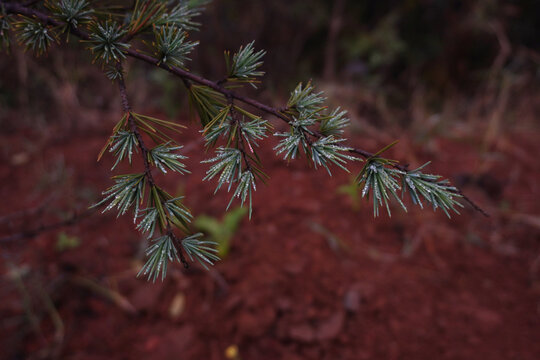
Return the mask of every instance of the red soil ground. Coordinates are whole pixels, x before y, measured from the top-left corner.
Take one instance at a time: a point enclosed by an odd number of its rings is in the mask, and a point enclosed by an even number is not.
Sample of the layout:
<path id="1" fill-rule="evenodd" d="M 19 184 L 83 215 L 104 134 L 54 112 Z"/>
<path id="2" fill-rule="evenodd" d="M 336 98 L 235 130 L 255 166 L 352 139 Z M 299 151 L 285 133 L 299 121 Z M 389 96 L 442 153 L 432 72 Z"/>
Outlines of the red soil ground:
<path id="1" fill-rule="evenodd" d="M 335 190 L 350 181 L 350 175 L 336 169 L 333 177 L 310 168 L 301 160 L 287 165 L 272 154 L 273 139 L 266 141 L 260 151 L 271 180 L 255 192 L 253 220 L 244 220 L 234 239 L 230 254 L 209 273 L 195 266 L 186 271 L 176 264 L 165 281 L 153 284 L 134 277 L 141 262 L 141 240 L 129 218 L 97 213 L 71 226 L 0 244 L 2 255 L 0 293 L 0 359 L 54 357 L 66 359 L 226 359 L 225 349 L 236 344 L 240 359 L 540 359 L 540 204 L 540 167 L 535 155 L 540 149 L 536 132 L 513 132 L 500 139 L 490 152 L 480 152 L 477 138 L 439 139 L 416 145 L 404 138 L 391 155 L 411 160 L 413 166 L 433 158 L 432 169 L 461 184 L 465 192 L 493 215 L 488 220 L 467 206 L 460 215 L 448 220 L 443 213 L 411 208 L 407 215 L 395 207 L 392 217 L 373 218 L 370 204 L 362 200 L 360 210 L 354 210 L 350 198 Z M 110 122 L 100 129 L 36 143 L 34 135 L 2 134 L 0 235 L 5 236 L 58 220 L 73 208 L 84 209 L 109 183 L 110 156 L 96 164 L 96 157 L 110 130 Z M 222 191 L 213 197 L 214 182 L 200 183 L 207 166 L 198 162 L 205 157 L 196 131 L 189 131 L 179 137 L 188 147 L 190 175 L 158 177 L 172 193 L 183 192 L 193 213 L 221 217 L 230 196 Z M 80 246 L 62 252 L 55 248 L 60 231 L 80 239 Z M 352 142 L 373 150 L 383 145 L 354 135 Z M 17 211 L 34 208 L 34 213 Z"/>

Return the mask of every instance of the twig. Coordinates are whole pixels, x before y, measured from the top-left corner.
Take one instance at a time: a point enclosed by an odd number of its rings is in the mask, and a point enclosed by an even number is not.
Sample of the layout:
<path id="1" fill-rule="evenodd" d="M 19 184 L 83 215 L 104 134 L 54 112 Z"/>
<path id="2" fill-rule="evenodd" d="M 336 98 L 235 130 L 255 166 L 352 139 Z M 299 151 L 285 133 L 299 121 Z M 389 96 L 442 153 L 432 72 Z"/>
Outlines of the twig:
<path id="1" fill-rule="evenodd" d="M 467 202 L 473 209 L 479 212 L 484 216 L 488 218 L 490 217 L 489 213 L 488 213 L 481 208 L 469 198 L 459 189 L 455 188 L 457 189 L 457 193 L 462 196 L 463 200 Z"/>
<path id="2" fill-rule="evenodd" d="M 167 234 L 173 241 L 173 242 L 179 251 L 178 252 L 180 259 L 180 261 L 183 265 L 186 270 L 190 267 L 189 264 L 185 258 L 182 248 L 180 239 L 178 238 L 172 230 L 170 223 L 168 221 L 167 226 Z M 175 244 L 178 243 L 178 245 Z"/>
<path id="3" fill-rule="evenodd" d="M 28 208 L 11 213 L 1 216 L 0 217 L 0 224 L 9 223 L 17 219 L 27 217 L 34 216 L 39 214 L 43 212 L 53 199 L 57 196 L 56 191 L 45 198 L 41 203 L 36 206 L 32 208 Z"/>
<path id="4" fill-rule="evenodd" d="M 9 271 L 8 275 L 11 280 L 14 284 L 19 292 L 22 298 L 22 304 L 25 314 L 30 325 L 32 329 L 36 335 L 45 346 L 47 343 L 46 339 L 39 325 L 39 318 L 35 313 L 33 309 L 32 302 L 32 297 L 27 287 L 24 282 L 22 273 L 19 268 L 18 268 L 8 260 L 7 264 Z"/>
<path id="5" fill-rule="evenodd" d="M 43 301 L 48 312 L 55 329 L 54 339 L 51 348 L 50 353 L 52 359 L 58 359 L 61 353 L 62 347 L 64 340 L 65 333 L 65 329 L 63 321 L 49 294 L 43 290 L 41 290 L 41 297 Z"/>
<path id="6" fill-rule="evenodd" d="M 152 186 L 156 185 L 155 184 L 151 171 L 151 168 L 148 155 L 150 151 L 145 144 L 140 132 L 139 131 L 136 123 L 131 113 L 131 108 L 129 104 L 126 87 L 123 75 L 123 68 L 120 62 L 116 66 L 119 73 L 121 74 L 118 79 L 119 88 L 121 96 L 123 110 L 126 114 L 128 118 L 128 122 L 130 129 L 136 137 L 138 144 L 138 146 L 141 151 L 141 155 L 144 165 L 145 173 L 148 183 Z"/>
<path id="7" fill-rule="evenodd" d="M 95 208 L 91 209 L 88 209 L 80 213 L 74 212 L 72 216 L 65 220 L 52 223 L 48 224 L 43 224 L 35 228 L 1 238 L 0 239 L 0 243 L 10 242 L 26 238 L 30 238 L 35 236 L 43 232 L 54 230 L 62 227 L 69 226 L 76 224 L 82 220 L 88 217 L 95 212 Z"/>
<path id="8" fill-rule="evenodd" d="M 93 280 L 82 276 L 75 275 L 68 278 L 69 282 L 87 289 L 96 294 L 100 295 L 105 298 L 109 300 L 121 309 L 127 313 L 131 315 L 136 315 L 137 311 L 133 305 L 129 302 L 125 296 L 114 290 L 106 287 Z"/>

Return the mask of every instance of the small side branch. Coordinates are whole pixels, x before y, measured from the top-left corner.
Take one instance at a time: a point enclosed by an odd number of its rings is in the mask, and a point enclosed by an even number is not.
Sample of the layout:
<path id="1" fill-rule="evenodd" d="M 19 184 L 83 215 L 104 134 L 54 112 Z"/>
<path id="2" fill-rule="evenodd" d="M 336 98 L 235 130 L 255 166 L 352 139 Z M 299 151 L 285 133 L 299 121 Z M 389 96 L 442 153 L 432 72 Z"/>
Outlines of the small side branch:
<path id="1" fill-rule="evenodd" d="M 148 183 L 152 186 L 156 185 L 155 184 L 151 170 L 151 165 L 149 161 L 149 150 L 145 143 L 134 119 L 131 113 L 131 108 L 128 100 L 127 91 L 123 74 L 123 68 L 121 63 L 119 61 L 116 66 L 119 73 L 121 74 L 118 79 L 118 83 L 121 96 L 122 105 L 123 111 L 127 114 L 128 118 L 128 123 L 131 131 L 135 136 L 137 140 L 139 148 L 141 152 L 144 165 L 145 173 Z"/>
<path id="2" fill-rule="evenodd" d="M 143 161 L 145 172 L 145 176 L 148 182 L 148 184 L 151 188 L 155 188 L 156 184 L 151 171 L 150 156 L 149 157 L 150 150 L 146 145 L 144 141 L 133 116 L 131 113 L 131 107 L 129 103 L 122 64 L 119 61 L 116 66 L 119 73 L 118 84 L 121 97 L 123 111 L 127 113 L 130 130 L 136 137 Z M 165 232 L 170 238 L 176 246 L 181 262 L 186 269 L 189 268 L 189 263 L 186 261 L 180 241 L 174 233 L 172 229 L 171 222 L 168 215 L 165 216 L 166 225 Z M 155 201 L 160 201 L 160 208 L 167 208 L 164 200 L 159 196 Z"/>
<path id="3" fill-rule="evenodd" d="M 179 257 L 181 262 L 185 269 L 189 269 L 189 264 L 185 258 L 182 248 L 181 241 L 175 234 L 172 229 L 169 222 L 168 222 L 167 227 L 167 235 L 172 239 L 178 250 Z"/>
<path id="4" fill-rule="evenodd" d="M 55 230 L 63 227 L 75 225 L 76 224 L 88 217 L 95 212 L 96 209 L 89 209 L 79 213 L 75 213 L 67 219 L 60 221 L 47 224 L 43 224 L 39 226 L 32 229 L 20 232 L 15 234 L 0 238 L 0 243 L 6 243 L 15 241 L 27 238 L 31 238 L 40 234 L 44 232 Z"/>
<path id="5" fill-rule="evenodd" d="M 463 199 L 465 201 L 475 210 L 478 212 L 480 212 L 484 217 L 488 218 L 490 217 L 489 213 L 488 213 L 480 207 L 463 193 L 460 189 L 457 189 L 457 192 Z"/>

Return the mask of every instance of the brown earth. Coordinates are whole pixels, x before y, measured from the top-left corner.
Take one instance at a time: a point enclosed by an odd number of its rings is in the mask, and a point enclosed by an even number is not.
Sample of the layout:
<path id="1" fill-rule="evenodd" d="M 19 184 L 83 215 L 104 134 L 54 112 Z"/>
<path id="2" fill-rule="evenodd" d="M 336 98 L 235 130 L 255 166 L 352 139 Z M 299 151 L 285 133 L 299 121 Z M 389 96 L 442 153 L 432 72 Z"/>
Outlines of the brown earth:
<path id="1" fill-rule="evenodd" d="M 65 359 L 226 359 L 226 349 L 237 345 L 240 359 L 540 359 L 540 204 L 540 167 L 535 155 L 540 149 L 537 131 L 514 131 L 500 138 L 489 152 L 481 151 L 481 136 L 449 136 L 415 144 L 405 134 L 391 156 L 410 159 L 413 166 L 433 158 L 432 171 L 447 175 L 493 215 L 488 220 L 468 207 L 451 220 L 439 211 L 411 209 L 407 215 L 394 206 L 393 215 L 373 219 L 371 207 L 366 201 L 355 211 L 349 198 L 336 190 L 350 181 L 350 175 L 336 169 L 333 176 L 309 168 L 301 159 L 287 165 L 272 154 L 273 139 L 263 143 L 261 153 L 270 181 L 255 192 L 253 220 L 244 220 L 233 241 L 231 253 L 209 273 L 195 266 L 186 271 L 176 264 L 165 281 L 153 284 L 134 277 L 142 259 L 143 245 L 129 218 L 97 213 L 71 226 L 0 244 L 2 256 L 0 292 L 0 359 L 55 357 Z M 2 237 L 69 217 L 73 208 L 83 211 L 109 183 L 110 156 L 98 163 L 95 159 L 109 132 L 110 121 L 102 127 L 73 135 L 40 137 L 31 133 L 2 134 L 0 225 Z M 207 166 L 198 162 L 205 157 L 196 131 L 189 131 L 179 137 L 187 146 L 191 175 L 180 177 L 172 175 L 157 178 L 172 192 L 184 194 L 193 213 L 221 217 L 230 195 L 222 191 L 213 197 L 214 182 L 200 183 Z M 55 249 L 60 231 L 81 241 L 78 247 L 63 251 Z M 384 145 L 355 135 L 352 142 L 373 150 Z"/>

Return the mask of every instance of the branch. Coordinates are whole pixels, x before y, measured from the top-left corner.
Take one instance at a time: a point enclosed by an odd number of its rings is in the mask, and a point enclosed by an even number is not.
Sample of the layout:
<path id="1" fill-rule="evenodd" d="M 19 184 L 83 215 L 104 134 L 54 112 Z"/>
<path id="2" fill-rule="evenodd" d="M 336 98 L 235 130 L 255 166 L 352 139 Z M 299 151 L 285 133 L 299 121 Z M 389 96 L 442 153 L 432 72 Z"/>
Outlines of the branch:
<path id="1" fill-rule="evenodd" d="M 457 193 L 462 196 L 463 200 L 467 202 L 473 209 L 481 213 L 484 217 L 488 218 L 491 216 L 486 211 L 481 208 L 469 198 L 458 188 L 457 189 Z"/>
<path id="2" fill-rule="evenodd" d="M 123 69 L 122 65 L 119 61 L 116 66 L 116 67 L 120 75 L 118 79 L 119 88 L 121 96 L 123 111 L 128 115 L 128 123 L 137 140 L 139 149 L 141 150 L 141 156 L 143 160 L 145 171 L 145 176 L 150 187 L 155 187 L 155 182 L 151 170 L 151 166 L 148 155 L 150 151 L 144 142 L 136 123 L 131 114 L 131 107 L 128 100 L 127 91 L 123 74 Z M 174 233 L 172 229 L 170 220 L 168 214 L 166 217 L 166 234 L 172 239 L 175 244 L 178 243 L 177 249 L 184 268 L 189 268 L 189 264 L 185 259 L 180 241 Z M 163 209 L 167 206 L 159 195 L 159 200 Z"/>
<path id="3" fill-rule="evenodd" d="M 203 77 L 199 76 L 181 68 L 168 65 L 151 56 L 145 54 L 133 49 L 128 49 L 125 53 L 129 56 L 160 68 L 169 72 L 179 77 L 183 80 L 185 86 L 189 88 L 192 82 L 206 86 L 222 94 L 226 97 L 240 101 L 266 113 L 275 116 L 290 125 L 291 120 L 283 111 L 287 108 L 275 108 L 262 103 L 256 100 L 236 93 L 222 86 L 223 81 L 214 82 Z M 35 17 L 47 25 L 60 26 L 64 24 L 39 11 L 22 6 L 18 4 L 8 3 L 4 5 L 7 12 L 10 13 L 19 14 L 30 17 Z M 90 39 L 88 33 L 72 27 L 70 33 L 84 40 Z M 368 151 L 356 148 L 352 148 L 349 152 L 357 154 L 365 158 L 372 157 L 374 154 Z M 322 136 L 319 134 L 315 133 L 318 138 Z"/>
<path id="4" fill-rule="evenodd" d="M 214 82 L 205 78 L 178 67 L 170 66 L 153 57 L 133 49 L 128 49 L 124 52 L 129 56 L 160 68 L 169 72 L 181 78 L 188 90 L 192 83 L 195 83 L 206 86 L 222 94 L 229 99 L 234 99 L 251 106 L 263 112 L 273 116 L 289 124 L 291 123 L 292 119 L 283 112 L 288 108 L 275 108 L 262 103 L 256 100 L 236 93 L 222 86 L 223 81 Z M 4 4 L 5 10 L 9 13 L 18 14 L 30 17 L 34 17 L 46 24 L 54 26 L 63 26 L 65 24 L 54 19 L 44 13 L 16 3 L 6 3 L 0 0 Z M 374 157 L 376 155 L 366 150 L 355 148 L 350 148 L 349 152 L 359 155 L 366 159 Z M 467 197 L 458 189 L 458 194 L 476 210 L 486 216 L 490 216 Z M 87 40 L 90 38 L 87 33 L 76 28 L 71 27 L 70 33 L 78 37 L 83 40 Z M 393 166 L 398 169 L 404 171 L 408 171 L 408 166 L 404 165 L 394 164 Z M 319 139 L 322 135 L 315 131 L 313 135 Z"/>
<path id="5" fill-rule="evenodd" d="M 181 78 L 188 89 L 191 85 L 191 82 L 206 86 L 222 94 L 227 98 L 234 99 L 251 106 L 266 113 L 275 116 L 290 125 L 291 120 L 283 111 L 287 108 L 275 108 L 262 103 L 256 100 L 236 93 L 220 85 L 223 81 L 214 82 L 203 77 L 199 76 L 181 68 L 168 65 L 151 56 L 145 54 L 133 49 L 128 49 L 125 53 L 129 56 L 160 68 L 169 72 Z M 22 6 L 18 4 L 6 3 L 5 8 L 8 13 L 12 13 L 19 14 L 30 17 L 35 17 L 47 25 L 60 26 L 64 24 L 39 11 Z M 72 28 L 70 33 L 84 40 L 88 40 L 90 37 L 86 32 Z M 365 158 L 373 157 L 373 154 L 365 150 L 353 148 L 349 152 L 357 154 Z M 322 135 L 316 134 L 317 138 Z"/>

